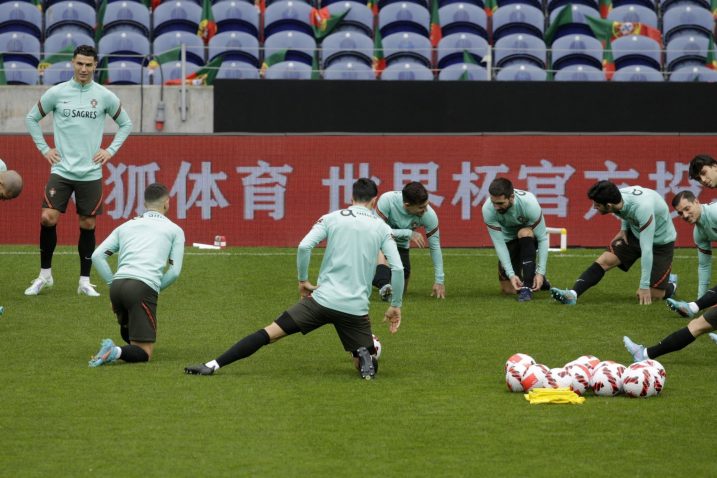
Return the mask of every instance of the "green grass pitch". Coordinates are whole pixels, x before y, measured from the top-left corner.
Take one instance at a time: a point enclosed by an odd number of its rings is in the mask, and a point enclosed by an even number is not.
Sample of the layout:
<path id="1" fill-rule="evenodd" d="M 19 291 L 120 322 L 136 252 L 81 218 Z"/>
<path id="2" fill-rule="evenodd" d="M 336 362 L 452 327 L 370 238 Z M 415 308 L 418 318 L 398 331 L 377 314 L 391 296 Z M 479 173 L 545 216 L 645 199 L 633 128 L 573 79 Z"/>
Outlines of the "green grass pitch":
<path id="1" fill-rule="evenodd" d="M 180 280 L 160 296 L 158 313 L 159 337 L 151 364 L 120 364 L 91 369 L 86 365 L 102 338 L 120 339 L 108 300 L 108 288 L 92 273 L 102 295 L 99 299 L 76 296 L 78 264 L 74 248 L 60 247 L 54 262 L 55 287 L 34 298 L 22 293 L 37 272 L 39 260 L 35 247 L 4 246 L 0 248 L 0 304 L 6 307 L 0 322 L 0 476 L 74 477 L 363 476 L 377 477 L 480 476 L 714 476 L 717 470 L 713 453 L 716 420 L 710 408 L 715 390 L 717 347 L 705 336 L 681 352 L 661 358 L 668 375 L 663 395 L 649 399 L 588 397 L 584 405 L 531 405 L 519 394 L 506 391 L 502 365 L 511 354 L 524 351 L 550 367 L 560 366 L 584 353 L 629 364 L 621 339 L 625 333 L 638 342 L 653 343 L 687 323 L 659 302 L 639 307 L 635 298 L 639 266 L 627 273 L 612 271 L 574 307 L 559 306 L 544 292 L 525 305 L 499 294 L 495 257 L 491 249 L 445 249 L 446 301 L 430 298 L 433 271 L 427 251 L 412 251 L 413 273 L 399 333 L 391 337 L 380 320 L 386 304 L 372 296 L 371 315 L 384 349 L 377 380 L 360 381 L 332 328 L 326 327 L 307 336 L 291 336 L 209 377 L 186 376 L 183 366 L 212 359 L 243 336 L 268 324 L 297 299 L 294 249 L 235 249 L 201 252 L 189 248 Z M 600 251 L 575 249 L 565 254 L 551 253 L 548 276 L 554 285 L 567 288 Z M 696 292 L 696 252 L 692 249 L 677 250 L 674 269 L 680 276 L 679 297 L 692 299 Z M 316 250 L 312 263 L 312 280 L 316 278 L 322 251 Z"/>

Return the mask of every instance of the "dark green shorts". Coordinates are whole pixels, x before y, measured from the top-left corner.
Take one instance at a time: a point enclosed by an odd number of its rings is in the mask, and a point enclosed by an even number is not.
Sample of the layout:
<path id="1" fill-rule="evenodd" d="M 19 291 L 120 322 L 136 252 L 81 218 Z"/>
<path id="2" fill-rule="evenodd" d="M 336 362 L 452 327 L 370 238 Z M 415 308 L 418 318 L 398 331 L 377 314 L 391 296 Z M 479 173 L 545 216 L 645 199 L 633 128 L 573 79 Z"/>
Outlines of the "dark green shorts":
<path id="1" fill-rule="evenodd" d="M 81 181 L 71 180 L 55 174 L 51 174 L 45 189 L 42 207 L 59 210 L 62 214 L 66 211 L 67 205 L 74 191 L 77 214 L 84 216 L 94 216 L 102 213 L 102 204 L 103 196 L 102 179 L 90 181 Z"/>
<path id="2" fill-rule="evenodd" d="M 291 317 L 304 335 L 326 324 L 333 324 L 345 350 L 351 352 L 361 347 L 365 347 L 372 351 L 373 342 L 370 319 L 368 315 L 358 316 L 345 313 L 324 307 L 317 303 L 311 298 L 304 298 L 286 311 Z"/>
<path id="3" fill-rule="evenodd" d="M 660 245 L 653 245 L 653 261 L 650 280 L 650 287 L 664 290 L 668 283 L 674 251 L 674 242 Z M 627 243 L 619 239 L 612 242 L 607 250 L 619 257 L 621 264 L 617 267 L 626 272 L 642 255 L 639 239 L 628 230 L 627 233 Z"/>
<path id="4" fill-rule="evenodd" d="M 704 312 L 703 316 L 706 321 L 714 328 L 717 329 L 717 307 L 710 307 Z"/>
<path id="5" fill-rule="evenodd" d="M 113 310 L 116 314 L 123 338 L 140 342 L 156 342 L 157 321 L 156 316 L 158 293 L 142 281 L 131 279 L 115 279 L 110 286 L 110 298 Z"/>

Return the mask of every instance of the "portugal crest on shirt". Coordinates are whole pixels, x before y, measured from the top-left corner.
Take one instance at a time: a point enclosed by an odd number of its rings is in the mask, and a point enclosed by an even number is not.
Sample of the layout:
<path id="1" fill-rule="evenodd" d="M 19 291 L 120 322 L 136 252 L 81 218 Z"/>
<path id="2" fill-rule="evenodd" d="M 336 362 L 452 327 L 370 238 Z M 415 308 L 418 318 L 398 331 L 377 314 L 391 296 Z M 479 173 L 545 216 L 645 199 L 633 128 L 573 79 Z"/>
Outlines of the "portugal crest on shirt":
<path id="1" fill-rule="evenodd" d="M 90 103 L 92 107 L 92 108 L 96 108 L 96 107 L 98 103 L 96 99 L 92 99 L 90 102 Z"/>

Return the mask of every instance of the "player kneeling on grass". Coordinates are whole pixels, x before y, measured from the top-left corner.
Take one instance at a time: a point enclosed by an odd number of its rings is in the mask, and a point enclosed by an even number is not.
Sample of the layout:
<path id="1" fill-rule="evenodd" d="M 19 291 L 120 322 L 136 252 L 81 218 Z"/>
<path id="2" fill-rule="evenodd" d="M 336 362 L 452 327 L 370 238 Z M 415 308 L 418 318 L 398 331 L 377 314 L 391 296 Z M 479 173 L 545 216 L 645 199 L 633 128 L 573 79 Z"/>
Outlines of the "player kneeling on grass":
<path id="1" fill-rule="evenodd" d="M 321 217 L 299 244 L 297 255 L 298 286 L 302 299 L 283 313 L 271 324 L 243 338 L 217 358 L 207 363 L 185 367 L 187 374 L 210 375 L 220 368 L 251 355 L 262 347 L 294 333 L 306 334 L 326 324 L 334 326 L 345 350 L 352 353 L 355 365 L 364 379 L 375 377 L 378 363 L 376 359 L 370 320 L 368 315 L 370 294 L 379 251 L 385 255 L 390 266 L 393 292 L 391 303 L 385 314 L 391 333 L 396 333 L 401 323 L 401 308 L 404 285 L 403 266 L 390 227 L 373 213 L 377 192 L 376 184 L 370 179 L 362 178 L 353 183 L 353 202 L 349 208 L 335 211 Z M 327 243 L 316 287 L 307 279 L 312 249 L 324 239 Z"/>
<path id="2" fill-rule="evenodd" d="M 185 236 L 181 228 L 166 217 L 169 206 L 169 190 L 163 184 L 155 183 L 148 186 L 144 193 L 144 204 L 146 211 L 140 216 L 117 227 L 92 254 L 92 261 L 101 276 L 110 287 L 110 301 L 119 323 L 121 336 L 128 345 L 119 347 L 110 339 L 104 339 L 98 352 L 89 362 L 89 367 L 95 367 L 121 359 L 126 362 L 147 362 L 151 358 L 156 337 L 157 320 L 156 311 L 159 292 L 175 282 L 182 269 Z M 113 275 L 106 258 L 118 252 L 119 256 L 117 270 Z"/>

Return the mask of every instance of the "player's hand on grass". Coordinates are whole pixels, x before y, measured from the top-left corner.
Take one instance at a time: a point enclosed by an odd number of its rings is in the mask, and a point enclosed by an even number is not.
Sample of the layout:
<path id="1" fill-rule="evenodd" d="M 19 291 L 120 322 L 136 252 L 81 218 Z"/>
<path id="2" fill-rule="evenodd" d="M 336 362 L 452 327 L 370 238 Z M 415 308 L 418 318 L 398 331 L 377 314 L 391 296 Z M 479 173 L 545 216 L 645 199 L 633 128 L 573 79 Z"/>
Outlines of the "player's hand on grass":
<path id="1" fill-rule="evenodd" d="M 61 161 L 61 157 L 57 150 L 58 149 L 53 148 L 48 151 L 48 152 L 44 154 L 44 156 L 48 162 L 52 165 L 59 163 Z"/>
<path id="2" fill-rule="evenodd" d="M 417 232 L 412 232 L 411 240 L 417 247 L 421 248 L 425 247 L 426 243 L 425 239 L 421 233 Z"/>
<path id="3" fill-rule="evenodd" d="M 536 273 L 534 277 L 532 288 L 533 291 L 539 291 L 541 288 L 544 282 L 544 277 L 542 274 L 538 274 Z"/>
<path id="4" fill-rule="evenodd" d="M 643 289 L 644 288 L 639 288 L 636 294 L 639 300 L 640 305 L 647 305 L 651 304 L 652 301 L 651 292 L 649 288 Z"/>
<path id="5" fill-rule="evenodd" d="M 112 156 L 109 152 L 101 148 L 100 148 L 94 156 L 92 161 L 96 164 L 99 164 L 104 165 Z"/>
<path id="6" fill-rule="evenodd" d="M 444 299 L 445 299 L 445 288 L 443 284 L 434 283 L 431 295 L 433 297 Z"/>
<path id="7" fill-rule="evenodd" d="M 315 286 L 308 281 L 299 281 L 298 288 L 301 297 L 308 297 L 311 293 L 313 291 L 317 289 L 317 286 Z"/>
<path id="8" fill-rule="evenodd" d="M 389 330 L 391 334 L 395 334 L 398 330 L 400 326 L 401 320 L 401 309 L 397 307 L 391 306 L 385 311 L 383 323 L 389 321 Z"/>
<path id="9" fill-rule="evenodd" d="M 521 279 L 516 275 L 514 275 L 509 279 L 511 284 L 516 291 L 523 287 L 523 283 Z"/>

